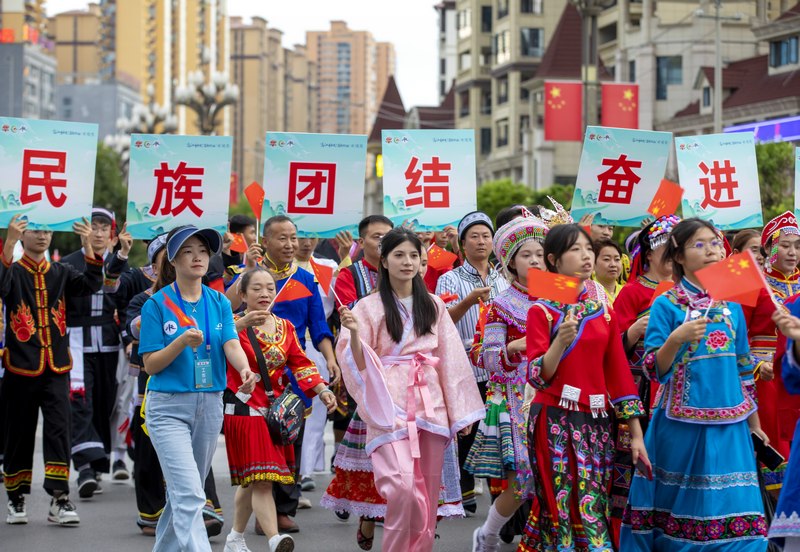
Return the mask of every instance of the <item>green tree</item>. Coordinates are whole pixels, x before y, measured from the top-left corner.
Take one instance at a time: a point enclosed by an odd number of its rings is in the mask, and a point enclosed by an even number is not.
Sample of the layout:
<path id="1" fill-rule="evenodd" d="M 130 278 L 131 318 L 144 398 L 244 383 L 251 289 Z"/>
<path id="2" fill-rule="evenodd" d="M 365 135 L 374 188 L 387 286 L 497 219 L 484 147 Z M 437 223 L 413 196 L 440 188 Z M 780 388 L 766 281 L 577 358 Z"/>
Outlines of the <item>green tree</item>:
<path id="1" fill-rule="evenodd" d="M 507 207 L 514 205 L 531 205 L 533 197 L 533 190 L 522 184 L 515 184 L 509 179 L 505 179 L 483 183 L 477 190 L 477 204 L 478 210 L 482 211 L 488 215 L 494 220 L 499 211 Z"/>
<path id="2" fill-rule="evenodd" d="M 793 173 L 794 169 L 794 148 L 791 143 L 779 142 L 757 145 L 756 152 L 763 214 L 765 222 L 788 210 L 793 211 L 794 199 Z"/>
<path id="3" fill-rule="evenodd" d="M 569 211 L 574 192 L 574 185 L 553 184 L 555 185 L 545 189 L 533 192 L 533 204 L 543 206 L 552 210 L 552 203 L 546 198 L 551 197 L 560 203 L 566 209 Z"/>

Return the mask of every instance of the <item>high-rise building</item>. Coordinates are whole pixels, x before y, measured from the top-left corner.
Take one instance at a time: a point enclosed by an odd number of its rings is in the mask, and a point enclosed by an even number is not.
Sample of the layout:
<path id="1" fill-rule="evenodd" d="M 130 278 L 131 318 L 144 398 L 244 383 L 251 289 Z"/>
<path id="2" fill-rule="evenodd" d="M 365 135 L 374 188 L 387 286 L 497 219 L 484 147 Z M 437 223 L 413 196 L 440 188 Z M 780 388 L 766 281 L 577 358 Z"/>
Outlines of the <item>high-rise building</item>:
<path id="1" fill-rule="evenodd" d="M 53 119 L 56 113 L 54 93 L 55 89 L 56 61 L 51 55 L 38 45 L 25 42 L 0 44 L 0 73 L 3 77 L 3 82 L 0 86 L 0 113 L 6 116 L 41 119 Z"/>
<path id="2" fill-rule="evenodd" d="M 102 14 L 99 5 L 91 3 L 86 10 L 74 10 L 57 14 L 50 18 L 48 25 L 48 33 L 54 44 L 57 63 L 57 84 L 91 84 L 100 82 L 101 52 L 98 38 L 101 33 Z"/>
<path id="3" fill-rule="evenodd" d="M 376 43 L 370 32 L 350 30 L 345 21 L 332 21 L 330 31 L 308 31 L 306 45 L 309 59 L 317 65 L 317 81 L 319 88 L 317 107 L 317 125 L 319 132 L 368 134 L 377 113 L 378 104 L 390 76 L 394 73 L 395 58 L 393 46 L 387 43 Z"/>
<path id="4" fill-rule="evenodd" d="M 284 49 L 285 57 L 285 130 L 292 132 L 315 132 L 316 127 L 317 93 L 318 89 L 316 81 L 316 65 L 309 59 L 304 45 L 295 45 L 293 49 Z"/>
<path id="5" fill-rule="evenodd" d="M 438 48 L 439 54 L 438 77 L 438 93 L 440 103 L 444 100 L 455 81 L 457 69 L 457 46 L 458 36 L 456 26 L 456 0 L 445 0 L 438 3 L 433 7 L 437 12 L 439 33 Z"/>

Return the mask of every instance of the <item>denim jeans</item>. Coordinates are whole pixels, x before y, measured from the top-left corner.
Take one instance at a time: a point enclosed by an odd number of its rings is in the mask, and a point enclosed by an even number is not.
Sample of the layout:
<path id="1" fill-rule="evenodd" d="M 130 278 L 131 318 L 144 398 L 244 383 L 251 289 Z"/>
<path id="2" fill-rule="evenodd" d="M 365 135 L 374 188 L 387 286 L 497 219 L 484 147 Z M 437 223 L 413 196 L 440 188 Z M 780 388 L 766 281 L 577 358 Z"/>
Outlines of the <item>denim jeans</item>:
<path id="1" fill-rule="evenodd" d="M 148 390 L 146 406 L 146 425 L 161 465 L 167 489 L 167 501 L 157 526 L 154 552 L 211 552 L 202 513 L 206 500 L 203 483 L 209 471 L 223 421 L 222 393 L 216 392 L 164 393 Z"/>

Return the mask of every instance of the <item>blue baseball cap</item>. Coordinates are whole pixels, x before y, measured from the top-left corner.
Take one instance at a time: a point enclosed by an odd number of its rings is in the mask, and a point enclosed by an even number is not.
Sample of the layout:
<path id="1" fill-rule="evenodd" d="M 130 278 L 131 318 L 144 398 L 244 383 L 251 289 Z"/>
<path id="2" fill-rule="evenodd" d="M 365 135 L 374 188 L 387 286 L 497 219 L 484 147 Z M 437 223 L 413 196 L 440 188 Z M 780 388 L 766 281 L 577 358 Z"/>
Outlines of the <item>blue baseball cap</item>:
<path id="1" fill-rule="evenodd" d="M 210 249 L 210 254 L 213 255 L 220 251 L 222 244 L 222 237 L 215 229 L 199 229 L 192 225 L 186 225 L 177 229 L 167 240 L 167 260 L 173 261 L 178 252 L 188 238 L 196 235 L 205 241 Z"/>

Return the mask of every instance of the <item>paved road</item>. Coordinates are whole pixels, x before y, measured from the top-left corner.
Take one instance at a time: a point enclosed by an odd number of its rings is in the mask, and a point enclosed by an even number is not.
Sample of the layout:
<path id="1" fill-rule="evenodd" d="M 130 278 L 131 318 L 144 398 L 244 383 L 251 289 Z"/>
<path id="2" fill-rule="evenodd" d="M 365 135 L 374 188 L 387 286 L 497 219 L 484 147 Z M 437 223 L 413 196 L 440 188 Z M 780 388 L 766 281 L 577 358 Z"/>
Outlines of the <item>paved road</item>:
<path id="1" fill-rule="evenodd" d="M 135 523 L 137 512 L 132 484 L 113 484 L 107 480 L 103 485 L 104 493 L 88 501 L 79 500 L 75 491 L 76 505 L 82 521 L 80 527 L 64 528 L 46 522 L 49 500 L 41 487 L 43 472 L 41 456 L 41 439 L 37 438 L 33 494 L 28 497 L 28 526 L 10 526 L 5 524 L 5 507 L 1 509 L 3 515 L 0 521 L 0 552 L 84 552 L 139 552 L 151 549 L 155 539 L 142 536 Z M 317 475 L 318 490 L 306 494 L 315 506 L 310 510 L 299 511 L 297 519 L 302 531 L 294 536 L 297 552 L 322 551 L 359 551 L 355 541 L 356 523 L 354 519 L 346 523 L 341 522 L 330 512 L 318 506 L 319 501 L 331 475 Z M 479 496 L 479 518 L 448 520 L 440 523 L 438 531 L 441 536 L 434 548 L 435 552 L 467 552 L 471 550 L 471 536 L 474 529 L 485 516 L 488 506 L 488 499 Z M 227 519 L 222 535 L 211 540 L 214 552 L 222 552 L 233 511 L 233 492 L 227 472 L 224 440 L 221 436 L 214 462 L 217 485 Z M 253 552 L 266 551 L 266 540 L 253 534 L 252 521 L 247 536 L 248 544 Z M 380 551 L 380 528 L 377 528 L 374 550 Z M 510 552 L 516 549 L 514 545 L 504 545 L 501 552 Z M 332 437 L 329 433 L 326 438 L 330 455 Z M 3 492 L 3 507 L 6 498 Z"/>

